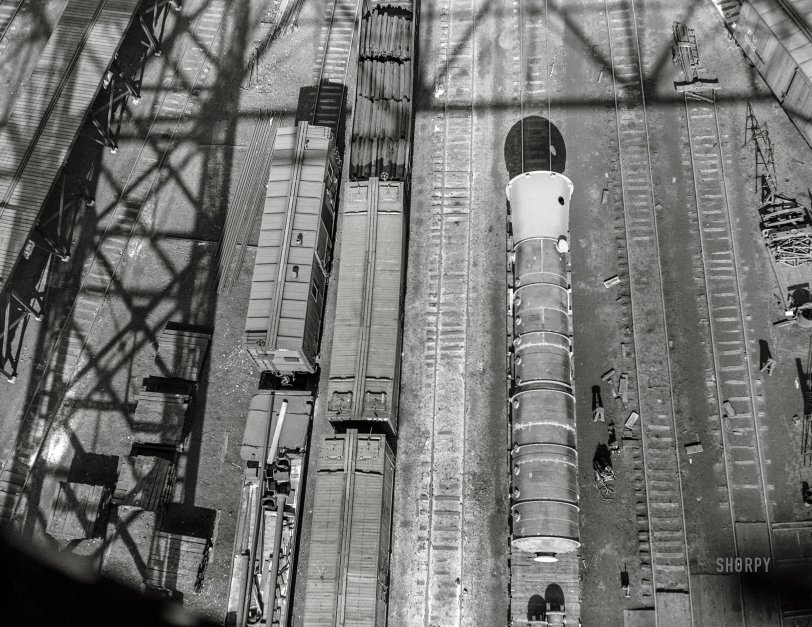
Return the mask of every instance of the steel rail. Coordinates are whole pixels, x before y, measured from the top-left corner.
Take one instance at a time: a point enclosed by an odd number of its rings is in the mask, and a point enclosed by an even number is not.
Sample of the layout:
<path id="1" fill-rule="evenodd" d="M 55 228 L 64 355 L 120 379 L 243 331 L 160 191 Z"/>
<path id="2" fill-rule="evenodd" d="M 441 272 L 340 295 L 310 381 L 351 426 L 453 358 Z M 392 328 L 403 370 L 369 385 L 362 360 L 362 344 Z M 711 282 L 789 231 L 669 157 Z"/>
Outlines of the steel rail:
<path id="1" fill-rule="evenodd" d="M 728 446 L 726 434 L 722 418 L 723 409 L 722 404 L 723 397 L 720 380 L 720 363 L 716 348 L 716 334 L 712 320 L 710 296 L 711 290 L 708 278 L 709 270 L 705 253 L 705 244 L 701 224 L 701 219 L 698 215 L 699 245 L 703 271 L 703 283 L 705 287 L 706 300 L 708 311 L 708 327 L 711 341 L 709 347 L 714 367 L 716 398 L 720 433 L 723 449 L 722 454 L 728 493 L 728 509 L 730 516 L 735 556 L 739 555 L 736 533 L 735 517 L 730 487 L 732 483 L 726 452 Z M 696 162 L 693 135 L 691 127 L 688 97 L 686 93 L 685 100 L 686 122 L 688 133 L 689 154 L 693 176 L 694 190 L 697 207 L 697 213 L 699 213 L 700 196 L 696 172 Z M 743 592 L 740 585 L 739 594 L 742 616 L 744 622 L 744 601 Z"/>
<path id="2" fill-rule="evenodd" d="M 746 315 L 742 299 L 742 281 L 738 266 L 738 257 L 726 178 L 717 104 L 714 91 L 709 104 L 713 119 L 712 126 L 716 141 L 714 145 L 719 167 L 724 221 L 729 234 L 733 276 L 736 291 L 734 295 L 736 315 L 742 343 L 742 355 L 747 377 L 747 399 L 753 422 L 753 447 L 756 457 L 762 504 L 764 508 L 768 544 L 772 555 L 774 551 L 774 541 L 770 513 L 767 479 L 761 450 L 759 416 L 760 412 L 755 394 L 754 378 L 747 345 Z M 704 252 L 706 234 L 702 226 L 701 205 L 702 201 L 694 165 L 698 159 L 691 124 L 691 111 L 689 95 L 685 94 L 686 120 L 697 207 L 703 267 L 708 305 L 708 321 L 712 340 L 710 349 L 713 356 L 720 427 L 723 449 L 723 459 L 726 475 L 735 555 L 740 555 L 736 530 L 736 522 L 734 489 L 736 485 L 731 478 L 727 452 L 732 445 L 728 441 L 723 420 L 722 397 L 723 399 L 721 361 L 716 349 L 714 322 L 711 307 L 712 290 L 708 279 L 710 272 Z M 783 625 L 780 594 L 777 598 L 779 609 L 779 619 Z M 740 599 L 743 608 L 743 592 L 740 588 Z"/>
<path id="3" fill-rule="evenodd" d="M 316 91 L 313 110 L 312 123 L 315 123 L 319 110 L 321 98 L 323 94 L 322 84 L 325 79 L 325 69 L 328 60 L 336 13 L 340 0 L 333 0 L 333 6 L 326 36 L 324 42 L 324 49 L 318 79 L 316 83 Z M 347 55 L 344 61 L 343 77 L 341 83 L 342 90 L 347 86 L 347 79 L 350 64 L 349 59 L 352 53 L 359 18 L 360 0 L 353 0 L 355 4 L 355 10 L 348 47 Z M 345 97 L 342 91 L 336 116 L 334 133 L 336 137 L 336 145 L 340 144 L 338 134 L 340 129 Z"/>
<path id="4" fill-rule="evenodd" d="M 25 0 L 13 0 L 16 2 L 9 12 L 7 5 L 11 3 L 7 2 L 0 0 L 0 43 L 5 37 L 5 36 L 23 4 Z"/>
<path id="5" fill-rule="evenodd" d="M 436 290 L 436 307 L 430 302 L 425 314 L 433 319 L 432 328 L 426 328 L 427 349 L 431 351 L 431 371 L 426 375 L 431 388 L 428 404 L 432 413 L 429 459 L 426 574 L 423 592 L 423 624 L 427 627 L 440 623 L 452 627 L 463 624 L 464 531 L 465 497 L 466 415 L 469 409 L 464 372 L 466 362 L 469 313 L 470 275 L 471 211 L 474 118 L 473 114 L 475 53 L 474 40 L 476 9 L 474 0 L 444 0 L 441 10 L 439 54 L 435 66 L 443 87 L 442 100 L 434 117 L 435 132 L 440 132 L 443 138 L 435 144 L 431 176 L 436 202 L 432 203 L 432 213 L 438 222 L 436 256 L 431 262 L 437 277 L 431 280 L 430 294 Z M 436 555 L 440 549 L 460 552 L 454 567 L 457 572 L 457 583 L 448 583 L 455 573 L 436 570 L 438 565 L 451 564 L 457 556 L 449 556 L 447 561 Z M 448 372 L 462 367 L 460 387 L 450 393 L 440 391 L 449 381 Z M 444 590 L 453 595 L 456 605 L 449 599 L 438 599 Z M 459 442 L 446 444 L 440 440 L 457 435 Z M 459 514 L 452 507 L 458 493 Z M 459 476 L 449 472 L 448 466 L 460 471 Z M 448 413 L 455 400 L 458 404 Z M 462 66 L 465 72 L 456 72 Z"/>
<path id="6" fill-rule="evenodd" d="M 656 269 L 658 281 L 658 293 L 664 337 L 668 339 L 668 331 L 664 290 L 662 276 L 662 256 L 659 242 L 656 211 L 654 207 L 653 188 L 653 177 L 645 86 L 635 0 L 628 0 L 622 4 L 629 6 L 634 40 L 634 54 L 640 93 L 640 110 L 643 118 L 648 182 L 650 190 L 650 212 L 656 258 Z M 674 450 L 677 474 L 677 484 L 680 501 L 679 506 L 682 525 L 682 542 L 685 559 L 685 572 L 689 599 L 688 604 L 692 624 L 695 624 L 694 610 L 690 599 L 691 583 L 689 554 L 682 482 L 682 472 L 677 440 L 678 433 L 676 416 L 673 399 L 673 382 L 670 350 L 666 342 L 664 349 L 666 360 L 669 390 L 671 427 L 674 434 Z M 651 483 L 646 443 L 647 435 L 642 427 L 650 417 L 646 417 L 641 410 L 641 428 L 643 443 L 641 450 L 646 491 L 646 499 L 648 514 L 649 536 L 652 571 L 652 585 L 655 608 L 657 601 L 657 561 L 654 535 L 652 531 L 652 518 Z M 616 121 L 619 155 L 623 152 L 621 138 L 622 134 L 616 72 L 616 56 L 612 39 L 609 0 L 604 0 L 604 5 L 612 71 L 613 88 L 615 97 Z M 627 188 L 622 175 L 624 167 L 622 157 L 618 165 L 621 175 L 620 183 L 622 190 L 627 238 L 633 232 L 627 208 Z M 630 290 L 633 326 L 635 330 L 634 353 L 636 366 L 640 364 L 640 344 L 637 340 L 635 313 L 635 290 Z M 638 398 L 643 399 L 639 376 L 637 377 Z M 629 267 L 630 283 L 632 274 L 632 263 Z"/>

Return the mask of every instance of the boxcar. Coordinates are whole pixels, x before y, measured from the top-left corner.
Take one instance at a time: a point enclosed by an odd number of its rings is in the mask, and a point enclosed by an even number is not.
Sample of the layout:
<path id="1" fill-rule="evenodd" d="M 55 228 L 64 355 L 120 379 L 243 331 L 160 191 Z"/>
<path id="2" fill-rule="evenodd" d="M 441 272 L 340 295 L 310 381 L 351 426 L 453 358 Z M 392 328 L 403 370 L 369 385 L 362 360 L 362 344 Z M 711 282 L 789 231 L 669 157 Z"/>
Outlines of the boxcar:
<path id="1" fill-rule="evenodd" d="M 808 143 L 812 144 L 812 31 L 808 25 L 809 15 L 808 3 L 797 0 L 751 0 L 743 3 L 735 33 L 737 41 L 777 98 Z"/>
<path id="2" fill-rule="evenodd" d="M 309 557 L 306 576 L 302 626 L 306 627 L 347 626 L 383 627 L 386 623 L 390 537 L 394 462 L 392 453 L 383 435 L 360 435 L 352 429 L 345 434 L 324 437 L 318 455 Z"/>
<path id="3" fill-rule="evenodd" d="M 296 127 L 280 129 L 276 136 L 266 195 L 245 331 L 245 347 L 260 369 L 281 374 L 311 373 L 316 371 L 328 268 L 331 258 L 337 176 L 333 136 L 329 129 L 301 123 Z"/>
<path id="4" fill-rule="evenodd" d="M 343 218 L 341 259 L 338 271 L 337 298 L 328 390 L 328 418 L 333 423 L 362 421 L 381 424 L 389 434 L 396 434 L 401 342 L 402 292 L 405 262 L 404 183 L 380 182 L 373 178 L 364 182 L 350 183 L 346 189 Z"/>

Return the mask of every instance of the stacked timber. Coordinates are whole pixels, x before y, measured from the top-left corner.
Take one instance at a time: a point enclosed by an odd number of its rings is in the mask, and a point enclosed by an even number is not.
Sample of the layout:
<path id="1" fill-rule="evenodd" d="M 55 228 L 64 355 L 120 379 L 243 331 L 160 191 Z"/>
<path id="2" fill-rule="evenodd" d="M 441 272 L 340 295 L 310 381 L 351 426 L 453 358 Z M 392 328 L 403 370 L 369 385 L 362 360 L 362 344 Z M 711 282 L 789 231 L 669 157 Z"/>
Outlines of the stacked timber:
<path id="1" fill-rule="evenodd" d="M 144 583 L 143 570 L 149 559 L 153 541 L 156 533 L 156 524 L 157 514 L 137 507 L 120 506 L 113 509 L 107 528 L 106 547 L 103 553 L 101 571 L 103 575 L 117 579 L 134 587 L 139 587 Z"/>
<path id="2" fill-rule="evenodd" d="M 181 325 L 176 325 L 169 323 L 159 336 L 159 346 L 155 361 L 155 365 L 159 372 L 158 376 L 166 378 L 177 378 L 194 382 L 198 380 L 211 338 L 211 333 L 188 329 L 184 329 Z"/>
<path id="3" fill-rule="evenodd" d="M 154 537 L 145 575 L 145 583 L 155 588 L 170 590 L 187 594 L 200 592 L 212 546 L 210 539 L 158 531 Z"/>
<path id="4" fill-rule="evenodd" d="M 140 392 L 133 419 L 132 432 L 136 443 L 177 448 L 182 446 L 187 415 L 211 340 L 211 333 L 176 322 L 169 322 L 159 336 L 159 345 L 155 360 L 154 372 Z"/>
<path id="5" fill-rule="evenodd" d="M 98 524 L 102 524 L 103 515 L 109 503 L 110 497 L 108 487 L 77 483 L 60 482 L 51 515 L 45 531 L 54 538 L 64 540 L 73 540 L 90 538 L 96 535 Z"/>
<path id="6" fill-rule="evenodd" d="M 175 447 L 181 446 L 184 426 L 189 406 L 192 400 L 189 395 L 156 391 L 149 391 L 144 387 L 139 395 L 132 428 L 135 441 L 141 444 L 148 444 Z"/>
<path id="7" fill-rule="evenodd" d="M 412 65 L 413 16 L 410 10 L 391 6 L 377 6 L 363 15 L 359 45 L 359 63 L 351 151 L 351 178 L 355 180 L 379 177 L 383 179 L 402 180 L 406 177 L 410 157 L 411 109 L 413 76 Z"/>
<path id="8" fill-rule="evenodd" d="M 172 489 L 173 471 L 173 464 L 167 460 L 161 458 L 149 456 L 130 456 L 120 458 L 118 468 L 119 474 L 112 500 L 116 505 L 124 505 L 138 507 L 151 511 L 158 512 L 169 497 Z"/>

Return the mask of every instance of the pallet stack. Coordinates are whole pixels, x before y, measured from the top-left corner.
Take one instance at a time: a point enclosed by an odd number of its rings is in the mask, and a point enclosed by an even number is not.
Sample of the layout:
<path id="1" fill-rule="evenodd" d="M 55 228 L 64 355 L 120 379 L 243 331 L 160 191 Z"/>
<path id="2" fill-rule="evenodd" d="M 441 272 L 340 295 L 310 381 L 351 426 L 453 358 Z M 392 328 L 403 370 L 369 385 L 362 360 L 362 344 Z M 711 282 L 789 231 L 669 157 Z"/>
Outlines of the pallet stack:
<path id="1" fill-rule="evenodd" d="M 211 539 L 189 536 L 158 531 L 153 540 L 145 576 L 145 583 L 152 587 L 185 593 L 198 593 L 201 589 L 211 549 L 213 545 Z"/>
<path id="2" fill-rule="evenodd" d="M 66 540 L 79 540 L 91 538 L 97 535 L 97 525 L 103 525 L 103 517 L 110 500 L 109 488 L 103 486 L 78 483 L 60 482 L 51 516 L 47 524 L 46 532 L 55 539 Z"/>
<path id="3" fill-rule="evenodd" d="M 211 334 L 170 322 L 159 336 L 159 345 L 155 360 L 155 370 L 140 392 L 132 426 L 134 440 L 140 444 L 178 448 L 183 448 L 184 430 L 189 408 L 193 403 L 195 388 L 200 375 L 211 338 Z"/>
<path id="4" fill-rule="evenodd" d="M 359 46 L 359 63 L 351 151 L 351 179 L 356 180 L 377 177 L 393 180 L 402 180 L 406 178 L 410 152 L 412 83 L 412 52 L 413 24 L 411 11 L 402 8 L 389 6 L 376 6 L 362 16 Z"/>
<path id="5" fill-rule="evenodd" d="M 112 498 L 112 502 L 117 505 L 131 506 L 159 513 L 164 505 L 170 498 L 174 476 L 173 464 L 169 461 L 161 458 L 149 456 L 129 456 L 119 458 L 118 471 L 118 478 Z"/>

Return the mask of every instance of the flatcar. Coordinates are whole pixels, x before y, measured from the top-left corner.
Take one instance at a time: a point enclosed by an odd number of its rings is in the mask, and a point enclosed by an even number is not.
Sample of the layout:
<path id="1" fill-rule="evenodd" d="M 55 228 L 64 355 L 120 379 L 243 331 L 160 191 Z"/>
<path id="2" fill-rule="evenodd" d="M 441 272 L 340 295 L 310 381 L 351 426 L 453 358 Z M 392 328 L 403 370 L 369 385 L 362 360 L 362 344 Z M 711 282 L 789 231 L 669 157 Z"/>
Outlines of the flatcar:
<path id="1" fill-rule="evenodd" d="M 288 625 L 292 608 L 292 575 L 295 563 L 296 544 L 300 515 L 305 457 L 308 446 L 314 398 L 311 392 L 302 390 L 262 390 L 253 396 L 247 418 L 240 454 L 245 461 L 240 506 L 237 516 L 226 625 L 241 627 L 257 623 Z"/>
<path id="2" fill-rule="evenodd" d="M 331 130 L 302 122 L 296 127 L 279 129 L 275 141 L 263 213 L 244 336 L 245 348 L 260 369 L 284 375 L 315 372 L 317 368 L 327 277 L 331 260 L 338 176 L 333 138 Z"/>
<path id="3" fill-rule="evenodd" d="M 555 172 L 534 171 L 521 174 L 510 181 L 507 187 L 513 242 L 512 254 L 513 276 L 512 294 L 513 342 L 512 360 L 513 386 L 511 397 L 512 543 L 518 550 L 534 554 L 537 561 L 557 561 L 557 554 L 573 551 L 580 546 L 575 411 L 572 372 L 571 312 L 568 267 L 569 206 L 573 185 L 567 177 Z"/>
<path id="4" fill-rule="evenodd" d="M 371 177 L 379 177 L 383 180 L 406 181 L 409 176 L 411 136 L 415 18 L 412 1 L 393 0 L 364 2 L 358 41 L 358 78 L 352 126 L 350 169 L 350 180 L 364 180 Z"/>
<path id="5" fill-rule="evenodd" d="M 744 0 L 734 32 L 737 42 L 780 102 L 790 118 L 808 143 L 812 146 L 812 30 L 809 25 L 808 3 L 795 0 Z"/>
<path id="6" fill-rule="evenodd" d="M 405 185 L 400 182 L 383 182 L 371 177 L 368 181 L 351 183 L 345 188 L 343 218 L 341 259 L 337 275 L 337 299 L 327 395 L 329 420 L 336 425 L 363 422 L 369 425 L 381 425 L 386 433 L 396 435 L 400 370 L 402 299 L 405 273 L 404 240 L 406 225 L 404 221 Z"/>
<path id="7" fill-rule="evenodd" d="M 390 535 L 394 481 L 394 457 L 384 435 L 364 435 L 351 428 L 344 434 L 323 437 L 318 455 L 309 556 L 304 585 L 304 598 L 301 625 L 305 627 L 319 627 L 334 625 L 385 627 L 387 617 Z"/>

